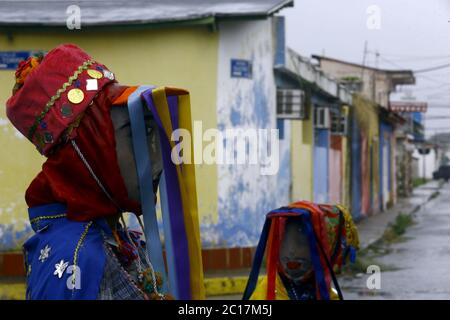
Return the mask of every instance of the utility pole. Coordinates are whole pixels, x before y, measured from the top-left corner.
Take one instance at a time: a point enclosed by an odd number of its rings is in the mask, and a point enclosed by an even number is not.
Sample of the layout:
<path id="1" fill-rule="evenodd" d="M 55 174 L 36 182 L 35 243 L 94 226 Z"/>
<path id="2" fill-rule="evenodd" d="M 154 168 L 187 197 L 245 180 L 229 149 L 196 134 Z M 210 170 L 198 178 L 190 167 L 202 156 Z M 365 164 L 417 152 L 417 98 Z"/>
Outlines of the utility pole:
<path id="1" fill-rule="evenodd" d="M 376 92 L 376 81 L 377 71 L 371 71 L 373 72 L 372 77 L 372 100 L 377 103 L 380 103 L 381 105 L 381 101 L 377 101 Z M 379 52 L 377 51 L 375 51 L 375 68 L 378 69 L 378 64 Z"/>
<path id="2" fill-rule="evenodd" d="M 379 60 L 380 54 L 377 49 L 375 52 L 375 66 L 377 70 L 379 66 Z"/>
<path id="3" fill-rule="evenodd" d="M 361 72 L 361 81 L 363 88 L 362 90 L 364 91 L 364 75 L 366 59 L 367 51 L 367 39 L 364 44 L 363 57 Z"/>
<path id="4" fill-rule="evenodd" d="M 367 39 L 364 44 L 363 57 L 362 65 L 363 67 L 365 66 L 365 62 L 367 53 Z"/>

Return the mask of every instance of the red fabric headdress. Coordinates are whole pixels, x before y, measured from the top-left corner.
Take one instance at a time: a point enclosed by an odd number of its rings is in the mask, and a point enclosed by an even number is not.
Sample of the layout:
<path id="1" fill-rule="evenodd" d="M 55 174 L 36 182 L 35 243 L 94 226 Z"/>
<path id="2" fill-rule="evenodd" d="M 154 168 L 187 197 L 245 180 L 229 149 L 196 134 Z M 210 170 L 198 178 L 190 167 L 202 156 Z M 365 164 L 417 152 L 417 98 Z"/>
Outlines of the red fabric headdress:
<path id="1" fill-rule="evenodd" d="M 34 144 L 42 154 L 48 155 L 52 148 L 58 144 L 63 133 L 89 105 L 96 95 L 105 85 L 114 81 L 112 76 L 104 76 L 104 72 L 109 72 L 105 66 L 93 61 L 89 55 L 75 45 L 65 44 L 57 47 L 49 52 L 38 67 L 34 68 L 26 77 L 22 87 L 7 101 L 6 106 L 7 116 L 16 128 Z M 88 88 L 88 80 L 97 80 L 97 89 Z M 93 78 L 90 73 L 98 78 Z"/>
<path id="2" fill-rule="evenodd" d="M 40 66 L 31 71 L 21 87 L 7 102 L 7 115 L 16 128 L 31 140 L 43 154 L 48 157 L 41 171 L 33 181 L 26 192 L 26 200 L 29 207 L 58 202 L 67 204 L 67 217 L 72 220 L 85 221 L 117 214 L 121 210 L 141 214 L 140 205 L 136 201 L 130 200 L 118 165 L 115 147 L 114 129 L 110 115 L 110 108 L 113 102 L 127 87 L 118 85 L 104 65 L 94 62 L 85 68 L 81 66 L 92 59 L 84 51 L 74 45 L 62 45 L 47 53 Z M 115 202 L 114 204 L 100 188 L 70 143 L 65 143 L 67 139 L 74 139 L 89 164 Z M 80 89 L 84 96 L 81 102 L 71 103 L 68 94 L 71 89 Z M 87 90 L 87 80 L 97 78 L 98 90 Z M 60 89 L 59 98 L 53 101 L 52 106 L 42 115 L 47 103 L 57 94 Z M 41 118 L 34 134 L 30 136 L 30 131 L 40 117 Z M 71 77 L 71 85 L 65 85 Z M 74 80 L 76 71 L 80 70 Z"/>

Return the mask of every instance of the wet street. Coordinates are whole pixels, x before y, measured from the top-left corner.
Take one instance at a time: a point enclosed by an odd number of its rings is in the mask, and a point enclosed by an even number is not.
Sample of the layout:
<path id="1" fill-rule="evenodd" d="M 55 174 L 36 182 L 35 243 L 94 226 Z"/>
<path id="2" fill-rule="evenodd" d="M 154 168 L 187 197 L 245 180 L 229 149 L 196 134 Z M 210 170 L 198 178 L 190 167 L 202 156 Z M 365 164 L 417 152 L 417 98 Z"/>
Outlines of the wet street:
<path id="1" fill-rule="evenodd" d="M 450 186 L 447 182 L 442 188 L 439 196 L 432 200 L 420 210 L 416 212 L 414 218 L 415 224 L 409 227 L 400 240 L 388 246 L 386 254 L 375 257 L 374 263 L 379 265 L 381 269 L 381 289 L 368 289 L 366 285 L 368 274 L 360 274 L 355 278 L 344 277 L 339 280 L 346 299 L 450 299 Z"/>

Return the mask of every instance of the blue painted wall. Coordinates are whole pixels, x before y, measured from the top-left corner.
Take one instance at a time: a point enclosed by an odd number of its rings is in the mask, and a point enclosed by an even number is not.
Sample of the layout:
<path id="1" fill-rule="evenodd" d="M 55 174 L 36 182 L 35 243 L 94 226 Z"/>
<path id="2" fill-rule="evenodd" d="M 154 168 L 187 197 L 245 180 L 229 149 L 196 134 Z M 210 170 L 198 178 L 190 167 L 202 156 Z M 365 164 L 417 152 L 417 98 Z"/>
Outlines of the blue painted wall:
<path id="1" fill-rule="evenodd" d="M 387 179 L 388 187 L 388 191 L 391 192 L 392 184 L 392 170 L 390 170 L 391 166 L 392 157 L 391 138 L 393 133 L 393 129 L 391 125 L 385 122 L 380 121 L 379 135 L 379 150 L 380 154 L 379 159 L 379 173 L 380 177 L 379 182 L 379 188 L 380 208 L 382 211 L 384 202 L 386 197 L 389 197 L 389 193 L 385 195 L 383 191 L 384 185 L 384 174 L 387 170 L 388 174 Z M 384 147 L 387 146 L 387 158 L 388 156 L 387 168 L 385 167 L 384 162 Z M 385 135 L 387 135 L 387 140 L 385 139 Z"/>
<path id="2" fill-rule="evenodd" d="M 361 139 L 359 127 L 357 121 L 356 116 L 357 115 L 353 114 L 352 119 L 351 142 L 351 184 L 352 203 L 352 215 L 355 220 L 361 219 L 361 199 L 362 195 L 361 186 L 361 176 L 362 172 L 361 165 Z"/>
<path id="3" fill-rule="evenodd" d="M 273 38 L 273 25 L 271 20 L 256 20 L 254 21 L 221 22 L 219 27 L 220 33 L 218 75 L 217 122 L 218 129 L 223 133 L 228 129 L 277 129 L 276 106 L 276 85 L 274 71 L 275 56 Z M 271 210 L 290 203 L 291 169 L 290 136 L 290 121 L 282 121 L 277 124 L 283 127 L 283 135 L 278 150 L 271 150 L 279 154 L 279 171 L 273 175 L 261 175 L 262 164 L 251 165 L 221 164 L 217 165 L 218 170 L 217 219 L 203 219 L 200 226 L 203 248 L 234 247 L 256 246 L 266 215 Z M 253 66 L 252 78 L 230 78 L 229 71 L 230 59 L 243 59 L 251 61 Z"/>
<path id="4" fill-rule="evenodd" d="M 324 203 L 328 201 L 328 187 L 329 167 L 328 163 L 329 151 L 329 134 L 330 134 L 328 129 L 314 129 L 314 143 L 313 168 L 314 174 L 313 178 L 314 202 Z"/>

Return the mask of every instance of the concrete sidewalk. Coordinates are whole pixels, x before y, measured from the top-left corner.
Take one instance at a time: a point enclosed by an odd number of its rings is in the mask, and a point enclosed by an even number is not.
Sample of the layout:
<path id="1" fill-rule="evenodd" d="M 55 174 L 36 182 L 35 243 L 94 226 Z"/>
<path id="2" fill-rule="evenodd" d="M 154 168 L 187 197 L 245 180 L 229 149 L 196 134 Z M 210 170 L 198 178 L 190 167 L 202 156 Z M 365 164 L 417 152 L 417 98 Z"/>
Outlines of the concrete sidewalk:
<path id="1" fill-rule="evenodd" d="M 415 212 L 429 200 L 442 186 L 442 181 L 430 181 L 430 182 L 415 188 L 410 198 L 400 198 L 398 202 L 392 207 L 387 210 L 371 215 L 360 220 L 357 224 L 360 242 L 360 249 L 364 249 L 382 237 L 384 232 L 390 223 L 393 223 L 398 215 L 402 213 L 405 214 L 411 214 Z"/>

